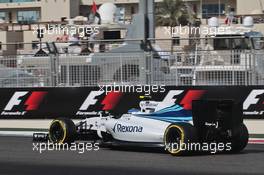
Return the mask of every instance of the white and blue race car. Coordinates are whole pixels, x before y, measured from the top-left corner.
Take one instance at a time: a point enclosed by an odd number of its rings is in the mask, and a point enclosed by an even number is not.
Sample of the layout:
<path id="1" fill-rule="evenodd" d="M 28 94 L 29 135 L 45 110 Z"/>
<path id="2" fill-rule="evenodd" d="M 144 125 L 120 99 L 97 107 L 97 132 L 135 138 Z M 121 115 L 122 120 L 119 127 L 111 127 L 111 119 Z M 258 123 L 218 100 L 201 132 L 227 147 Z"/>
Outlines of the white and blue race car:
<path id="1" fill-rule="evenodd" d="M 173 155 L 181 155 L 195 151 L 196 149 L 189 150 L 190 146 L 186 146 L 187 144 L 200 149 L 205 145 L 209 145 L 213 143 L 220 144 L 229 149 L 222 149 L 218 152 L 228 151 L 232 152 L 240 152 L 247 146 L 249 134 L 246 127 L 243 123 L 241 108 L 238 104 L 231 100 L 212 101 L 199 100 L 201 101 L 193 101 L 193 110 L 186 110 L 177 104 L 161 108 L 158 101 L 140 101 L 140 110 L 134 109 L 125 114 L 119 115 L 115 115 L 105 112 L 99 112 L 97 116 L 87 118 L 76 124 L 70 119 L 66 118 L 62 118 L 53 120 L 50 126 L 48 136 L 50 141 L 61 144 L 66 143 L 71 143 L 77 140 L 82 140 L 101 141 L 101 143 L 110 147 L 117 146 L 126 147 L 130 146 L 149 147 L 159 147 L 164 149 Z M 35 135 L 36 139 L 39 136 Z"/>

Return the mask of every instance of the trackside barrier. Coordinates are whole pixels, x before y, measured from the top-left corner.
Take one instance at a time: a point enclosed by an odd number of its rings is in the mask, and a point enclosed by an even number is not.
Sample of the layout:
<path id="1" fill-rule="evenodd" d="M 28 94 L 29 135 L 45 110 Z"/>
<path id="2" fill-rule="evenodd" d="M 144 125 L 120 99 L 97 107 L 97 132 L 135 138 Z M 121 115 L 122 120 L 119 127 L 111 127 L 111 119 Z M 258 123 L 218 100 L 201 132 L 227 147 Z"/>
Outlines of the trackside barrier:
<path id="1" fill-rule="evenodd" d="M 0 88 L 0 119 L 51 119 L 61 117 L 68 117 L 74 119 L 80 119 L 99 115 L 99 112 L 104 111 L 117 115 L 126 113 L 131 109 L 139 109 L 139 102 L 146 100 L 150 100 L 157 101 L 159 105 L 163 106 L 176 104 L 180 105 L 186 110 L 192 110 L 192 101 L 202 99 L 232 99 L 242 104 L 243 110 L 243 115 L 245 119 L 263 119 L 264 109 L 263 103 L 264 99 L 264 90 L 263 86 L 195 86 L 186 87 L 172 86 L 150 86 L 146 85 L 140 86 L 136 85 L 132 86 L 122 86 L 116 85 L 115 87 L 111 86 L 84 87 L 54 88 Z"/>

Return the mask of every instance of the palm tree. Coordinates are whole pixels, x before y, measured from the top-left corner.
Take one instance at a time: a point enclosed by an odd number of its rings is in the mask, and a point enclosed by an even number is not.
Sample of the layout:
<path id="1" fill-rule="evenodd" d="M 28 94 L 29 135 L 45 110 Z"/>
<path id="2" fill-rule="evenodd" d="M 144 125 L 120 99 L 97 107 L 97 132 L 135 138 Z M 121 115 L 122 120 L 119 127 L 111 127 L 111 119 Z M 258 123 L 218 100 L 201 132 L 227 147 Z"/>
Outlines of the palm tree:
<path id="1" fill-rule="evenodd" d="M 181 0 L 163 0 L 163 2 L 162 2 L 157 5 L 156 12 L 156 26 L 166 26 L 170 27 L 171 35 L 173 34 L 173 28 L 180 25 L 187 25 L 190 23 L 194 23 L 194 18 L 195 20 L 194 14 L 191 9 L 186 3 Z M 173 52 L 173 41 L 172 39 L 171 48 L 171 52 Z"/>

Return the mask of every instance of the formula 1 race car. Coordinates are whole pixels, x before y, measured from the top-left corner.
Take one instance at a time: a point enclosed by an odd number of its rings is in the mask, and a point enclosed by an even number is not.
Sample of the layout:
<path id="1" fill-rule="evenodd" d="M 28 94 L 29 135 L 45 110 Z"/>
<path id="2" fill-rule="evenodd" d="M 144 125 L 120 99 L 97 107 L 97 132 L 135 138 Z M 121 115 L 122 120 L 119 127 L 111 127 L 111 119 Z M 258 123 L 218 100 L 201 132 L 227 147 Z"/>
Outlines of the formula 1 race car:
<path id="1" fill-rule="evenodd" d="M 117 146 L 126 147 L 130 146 L 151 147 L 159 147 L 163 148 L 172 155 L 181 155 L 195 151 L 213 143 L 220 144 L 222 148 L 226 147 L 226 149 L 217 149 L 216 152 L 221 152 L 228 151 L 233 153 L 242 151 L 247 145 L 249 136 L 247 128 L 243 123 L 242 112 L 242 106 L 232 100 L 199 100 L 192 103 L 192 110 L 186 110 L 179 105 L 175 105 L 158 109 L 157 107 L 159 102 L 151 101 L 140 101 L 140 110 L 133 109 L 122 115 L 114 115 L 104 112 L 100 112 L 98 116 L 88 118 L 76 124 L 70 119 L 64 118 L 53 120 L 50 126 L 48 136 L 49 140 L 54 143 L 71 143 L 77 140 L 88 140 L 95 141 L 100 140 L 102 144 L 108 145 L 110 147 Z M 192 145 L 195 149 L 189 149 Z M 38 136 L 34 135 L 36 141 Z M 211 151 L 206 148 L 205 151 Z"/>

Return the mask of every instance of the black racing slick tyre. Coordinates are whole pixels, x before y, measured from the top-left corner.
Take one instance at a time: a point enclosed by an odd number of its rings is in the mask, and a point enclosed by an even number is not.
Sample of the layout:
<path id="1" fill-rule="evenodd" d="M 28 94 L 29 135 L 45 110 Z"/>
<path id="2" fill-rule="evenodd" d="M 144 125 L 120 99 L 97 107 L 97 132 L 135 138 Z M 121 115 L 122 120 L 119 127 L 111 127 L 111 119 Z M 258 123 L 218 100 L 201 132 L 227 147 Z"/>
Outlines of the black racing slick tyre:
<path id="1" fill-rule="evenodd" d="M 234 153 L 238 153 L 240 152 L 247 146 L 249 138 L 249 135 L 247 127 L 246 128 L 245 124 L 241 124 L 238 128 L 237 126 L 233 131 L 234 134 L 231 141 L 231 152 Z"/>
<path id="2" fill-rule="evenodd" d="M 179 123 L 171 124 L 166 130 L 164 136 L 164 140 L 165 150 L 169 153 L 174 156 L 186 155 L 186 154 L 191 152 L 192 151 L 187 149 L 188 144 L 195 143 L 197 143 L 198 137 L 197 138 L 197 133 L 195 127 L 189 123 L 186 123 L 183 122 Z"/>
<path id="3" fill-rule="evenodd" d="M 50 126 L 49 131 L 49 138 L 51 142 L 60 144 L 67 143 L 71 143 L 75 141 L 76 133 L 76 129 L 75 125 L 71 119 L 63 118 L 59 118 L 61 119 L 57 119 L 53 120 Z"/>

